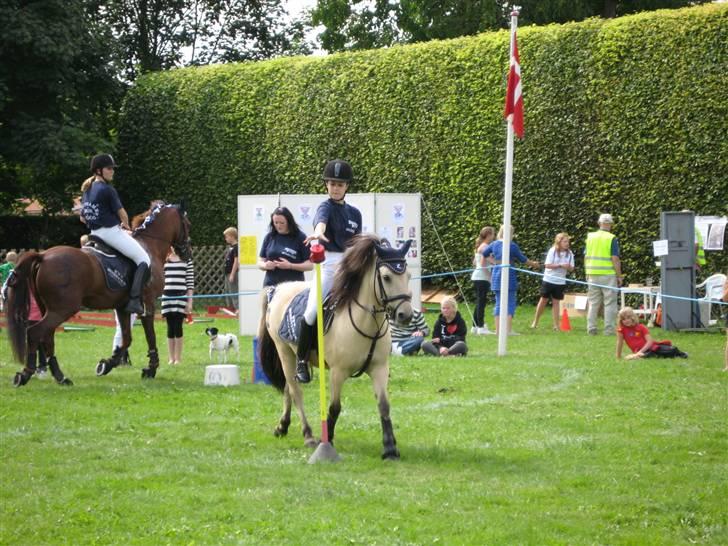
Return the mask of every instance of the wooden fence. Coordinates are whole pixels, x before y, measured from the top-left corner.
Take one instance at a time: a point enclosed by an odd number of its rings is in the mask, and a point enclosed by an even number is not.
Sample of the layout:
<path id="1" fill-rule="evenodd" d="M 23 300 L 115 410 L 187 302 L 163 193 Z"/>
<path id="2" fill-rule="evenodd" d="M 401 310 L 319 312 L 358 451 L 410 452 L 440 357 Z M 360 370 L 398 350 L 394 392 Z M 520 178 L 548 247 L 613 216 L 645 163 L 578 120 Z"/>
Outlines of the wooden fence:
<path id="1" fill-rule="evenodd" d="M 193 247 L 193 256 L 195 267 L 195 294 L 220 294 L 224 293 L 224 281 L 223 274 L 225 245 L 214 245 L 208 246 Z M 19 256 L 24 252 L 31 249 L 10 249 L 0 249 L 0 263 L 4 262 L 6 254 L 11 250 L 17 252 Z M 216 301 L 212 299 L 208 300 L 203 300 L 205 304 L 209 303 L 214 305 L 223 304 L 222 298 Z"/>

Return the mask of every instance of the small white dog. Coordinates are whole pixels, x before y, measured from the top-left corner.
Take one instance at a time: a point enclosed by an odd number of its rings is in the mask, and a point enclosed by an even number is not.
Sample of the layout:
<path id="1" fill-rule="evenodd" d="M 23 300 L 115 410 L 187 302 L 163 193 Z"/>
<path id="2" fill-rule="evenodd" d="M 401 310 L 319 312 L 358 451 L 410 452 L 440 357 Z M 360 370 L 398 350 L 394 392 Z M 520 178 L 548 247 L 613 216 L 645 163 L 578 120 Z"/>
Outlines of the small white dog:
<path id="1" fill-rule="evenodd" d="M 206 328 L 205 333 L 210 337 L 209 350 L 210 361 L 213 357 L 213 352 L 217 353 L 217 363 L 227 363 L 228 352 L 232 349 L 235 351 L 236 357 L 239 356 L 239 343 L 236 335 L 232 334 L 220 334 L 216 327 Z"/>

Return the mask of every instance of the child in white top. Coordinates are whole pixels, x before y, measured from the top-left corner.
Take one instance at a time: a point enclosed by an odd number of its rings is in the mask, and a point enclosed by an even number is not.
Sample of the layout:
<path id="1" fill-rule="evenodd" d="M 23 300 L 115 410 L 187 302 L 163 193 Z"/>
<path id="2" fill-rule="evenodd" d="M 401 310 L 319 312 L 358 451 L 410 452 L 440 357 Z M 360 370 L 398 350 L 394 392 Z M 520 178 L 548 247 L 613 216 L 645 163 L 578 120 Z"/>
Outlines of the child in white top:
<path id="1" fill-rule="evenodd" d="M 530 328 L 536 328 L 540 318 L 550 297 L 552 301 L 552 308 L 553 330 L 559 330 L 560 301 L 563 300 L 566 283 L 566 274 L 574 270 L 574 256 L 570 248 L 570 236 L 563 232 L 556 235 L 554 245 L 549 249 L 544 266 L 545 268 L 539 301 L 536 308 L 535 316 Z"/>
<path id="2" fill-rule="evenodd" d="M 475 290 L 476 300 L 476 304 L 473 315 L 473 325 L 471 329 L 471 333 L 484 335 L 492 333 L 487 326 L 484 320 L 485 310 L 487 299 L 487 295 L 491 288 L 491 282 L 492 272 L 487 266 L 492 265 L 493 261 L 492 257 L 486 259 L 482 254 L 483 250 L 493 241 L 495 232 L 493 227 L 485 226 L 480 232 L 476 241 L 473 262 L 474 269 L 471 277 Z"/>

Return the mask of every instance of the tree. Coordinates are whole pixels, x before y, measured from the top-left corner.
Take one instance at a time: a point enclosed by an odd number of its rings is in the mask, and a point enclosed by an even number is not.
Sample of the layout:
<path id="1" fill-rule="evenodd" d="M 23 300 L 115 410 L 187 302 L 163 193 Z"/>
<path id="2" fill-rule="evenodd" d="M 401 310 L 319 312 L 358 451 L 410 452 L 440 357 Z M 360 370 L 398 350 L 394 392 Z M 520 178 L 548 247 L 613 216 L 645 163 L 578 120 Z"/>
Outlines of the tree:
<path id="1" fill-rule="evenodd" d="M 383 47 L 399 43 L 409 43 L 471 35 L 486 31 L 509 27 L 511 9 L 515 4 L 520 7 L 519 23 L 523 25 L 557 23 L 582 20 L 594 16 L 610 17 L 663 8 L 674 8 L 703 3 L 711 0 L 521 0 L 514 2 L 499 0 L 375 0 L 373 6 L 360 0 L 319 0 L 311 15 L 312 25 L 322 25 L 326 28 L 319 36 L 322 48 L 330 52 Z"/>
<path id="2" fill-rule="evenodd" d="M 104 3 L 105 16 L 114 31 L 125 69 L 125 77 L 132 81 L 141 73 L 161 70 L 183 65 L 202 65 L 210 63 L 264 59 L 287 54 L 309 54 L 311 49 L 304 39 L 304 28 L 300 22 L 285 23 L 285 11 L 280 0 L 109 0 Z"/>
<path id="3" fill-rule="evenodd" d="M 97 22 L 93 6 L 82 0 L 41 0 L 33 2 L 18 0 L 0 0 L 0 7 L 0 176 L 0 209 L 7 211 L 18 197 L 36 197 L 50 212 L 71 208 L 70 196 L 77 191 L 84 173 L 88 171 L 88 157 L 98 150 L 111 148 L 111 128 L 122 90 L 106 45 L 110 37 Z"/>

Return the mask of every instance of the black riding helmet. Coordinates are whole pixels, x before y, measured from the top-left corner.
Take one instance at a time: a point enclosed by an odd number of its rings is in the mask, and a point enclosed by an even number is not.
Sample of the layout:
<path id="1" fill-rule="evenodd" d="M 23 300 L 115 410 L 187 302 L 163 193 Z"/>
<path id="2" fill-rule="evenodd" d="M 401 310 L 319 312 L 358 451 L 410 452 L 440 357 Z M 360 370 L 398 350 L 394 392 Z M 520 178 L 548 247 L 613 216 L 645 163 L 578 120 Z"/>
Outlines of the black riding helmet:
<path id="1" fill-rule="evenodd" d="M 350 184 L 353 179 L 353 170 L 350 164 L 346 161 L 337 159 L 328 162 L 324 169 L 322 178 L 324 182 L 331 180 Z"/>
<path id="2" fill-rule="evenodd" d="M 113 157 L 109 154 L 98 154 L 92 158 L 90 165 L 90 169 L 92 173 L 95 173 L 97 170 L 109 167 L 119 167 L 115 163 Z"/>

